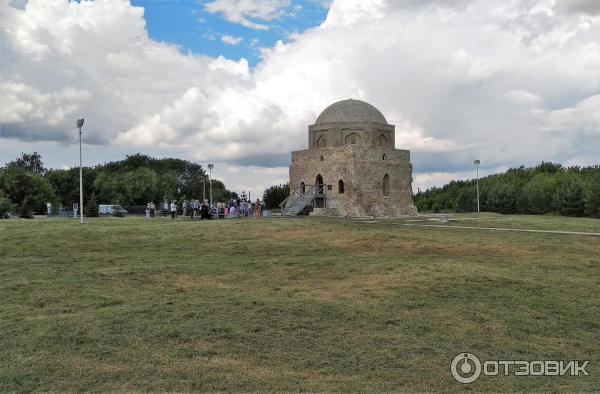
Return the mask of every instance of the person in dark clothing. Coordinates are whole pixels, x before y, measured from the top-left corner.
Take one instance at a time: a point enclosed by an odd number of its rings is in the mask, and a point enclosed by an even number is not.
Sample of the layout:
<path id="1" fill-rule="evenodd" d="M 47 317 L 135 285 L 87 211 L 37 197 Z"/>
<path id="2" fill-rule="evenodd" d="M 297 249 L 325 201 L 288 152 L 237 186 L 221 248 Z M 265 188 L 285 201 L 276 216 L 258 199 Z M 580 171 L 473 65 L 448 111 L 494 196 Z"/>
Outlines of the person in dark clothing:
<path id="1" fill-rule="evenodd" d="M 209 217 L 209 210 L 208 203 L 205 201 L 204 201 L 201 208 L 201 219 L 204 220 L 208 219 Z"/>

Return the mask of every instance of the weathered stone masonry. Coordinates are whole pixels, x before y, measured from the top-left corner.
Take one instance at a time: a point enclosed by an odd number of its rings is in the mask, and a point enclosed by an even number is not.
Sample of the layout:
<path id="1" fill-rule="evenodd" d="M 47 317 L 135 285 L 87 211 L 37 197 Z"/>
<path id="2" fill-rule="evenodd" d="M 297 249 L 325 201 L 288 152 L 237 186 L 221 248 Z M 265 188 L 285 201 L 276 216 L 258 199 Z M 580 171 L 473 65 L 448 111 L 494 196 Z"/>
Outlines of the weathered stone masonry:
<path id="1" fill-rule="evenodd" d="M 323 183 L 322 192 L 324 196 L 315 200 L 315 208 L 330 208 L 325 212 L 334 212 L 340 215 L 355 217 L 365 216 L 384 217 L 396 217 L 404 215 L 413 215 L 417 213 L 412 197 L 412 168 L 409 151 L 395 149 L 395 127 L 388 124 L 383 115 L 374 107 L 367 103 L 357 100 L 346 100 L 331 105 L 320 115 L 314 125 L 309 126 L 309 149 L 301 151 L 292 152 L 292 161 L 290 169 L 290 186 L 293 191 L 304 185 L 313 185 Z"/>

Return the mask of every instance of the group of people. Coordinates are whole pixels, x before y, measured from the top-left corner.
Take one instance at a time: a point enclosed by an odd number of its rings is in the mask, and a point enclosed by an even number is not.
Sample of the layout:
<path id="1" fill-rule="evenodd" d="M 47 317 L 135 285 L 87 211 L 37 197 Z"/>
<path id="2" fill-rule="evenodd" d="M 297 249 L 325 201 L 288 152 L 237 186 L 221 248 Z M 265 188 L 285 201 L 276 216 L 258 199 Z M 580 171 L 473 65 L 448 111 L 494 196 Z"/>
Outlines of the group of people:
<path id="1" fill-rule="evenodd" d="M 169 216 L 173 219 L 177 218 L 180 211 L 184 217 L 188 216 L 192 219 L 200 217 L 201 220 L 224 218 L 240 218 L 244 219 L 253 216 L 261 218 L 263 209 L 263 203 L 258 199 L 253 203 L 244 199 L 233 199 L 226 202 L 220 202 L 209 204 L 208 200 L 200 201 L 196 199 L 184 200 L 180 209 L 175 200 L 170 201 L 166 200 L 157 206 L 154 202 L 147 203 L 145 213 L 146 218 L 155 218 L 157 215 L 157 211 L 164 216 Z"/>
<path id="2" fill-rule="evenodd" d="M 145 215 L 146 218 L 154 218 L 157 216 L 157 212 L 165 216 L 171 215 L 174 220 L 177 216 L 178 207 L 175 200 L 170 201 L 166 200 L 164 202 L 156 204 L 153 202 L 149 202 L 146 204 Z"/>

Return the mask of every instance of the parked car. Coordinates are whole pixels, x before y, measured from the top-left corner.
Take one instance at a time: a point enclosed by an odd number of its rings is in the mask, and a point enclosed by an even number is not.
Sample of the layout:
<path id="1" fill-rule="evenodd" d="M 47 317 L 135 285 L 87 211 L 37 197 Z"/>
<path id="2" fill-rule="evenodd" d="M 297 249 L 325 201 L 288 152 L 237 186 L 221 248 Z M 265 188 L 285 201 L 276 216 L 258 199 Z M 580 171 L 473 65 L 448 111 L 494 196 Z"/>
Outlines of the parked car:
<path id="1" fill-rule="evenodd" d="M 106 216 L 110 216 L 123 217 L 127 214 L 127 210 L 126 210 L 122 207 L 119 205 L 113 204 L 109 204 L 111 205 L 99 205 L 99 212 L 98 210 L 99 215 Z"/>

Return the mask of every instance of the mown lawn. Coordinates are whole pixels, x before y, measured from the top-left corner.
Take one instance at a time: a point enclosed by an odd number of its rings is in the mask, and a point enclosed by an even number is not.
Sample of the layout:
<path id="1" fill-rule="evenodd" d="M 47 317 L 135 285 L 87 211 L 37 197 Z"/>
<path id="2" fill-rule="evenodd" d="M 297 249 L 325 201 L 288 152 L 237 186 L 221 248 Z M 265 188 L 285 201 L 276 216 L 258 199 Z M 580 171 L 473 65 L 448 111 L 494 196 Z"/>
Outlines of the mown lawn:
<path id="1" fill-rule="evenodd" d="M 525 233 L 495 233 L 476 230 L 407 227 L 400 221 L 366 222 L 318 218 L 202 222 L 114 218 L 90 220 L 82 226 L 72 220 L 0 220 L 0 391 L 355 391 L 502 391 L 572 392 L 600 390 L 600 237 Z M 587 377 L 482 377 L 470 386 L 455 382 L 449 372 L 450 360 L 464 350 L 488 360 L 590 360 Z M 574 219 L 505 217 L 500 219 L 508 226 L 553 228 L 586 231 L 600 223 Z"/>

